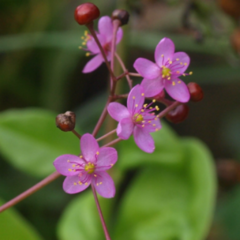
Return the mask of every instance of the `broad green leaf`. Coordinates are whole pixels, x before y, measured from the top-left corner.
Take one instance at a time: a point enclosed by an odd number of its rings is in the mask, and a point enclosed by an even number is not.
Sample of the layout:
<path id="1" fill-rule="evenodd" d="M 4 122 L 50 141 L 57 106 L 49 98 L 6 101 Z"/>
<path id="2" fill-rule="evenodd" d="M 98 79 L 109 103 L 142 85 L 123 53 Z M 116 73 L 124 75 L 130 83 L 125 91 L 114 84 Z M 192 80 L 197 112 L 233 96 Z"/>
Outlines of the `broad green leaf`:
<path id="1" fill-rule="evenodd" d="M 167 126 L 167 124 L 162 123 L 162 129 L 159 131 L 151 134 L 155 141 L 155 151 L 150 154 L 144 152 L 138 148 L 134 141 L 133 137 L 126 141 L 119 142 L 119 151 L 121 158 L 118 162 L 118 166 L 123 169 L 137 167 L 141 165 L 146 165 L 159 163 L 167 165 L 171 165 L 178 166 L 182 164 L 183 156 L 183 151 L 179 140 L 175 133 Z M 127 157 L 121 157 L 125 155 Z"/>
<path id="2" fill-rule="evenodd" d="M 53 164 L 54 159 L 60 155 L 65 154 L 79 154 L 80 149 L 79 146 L 79 140 L 71 133 L 66 133 L 59 130 L 55 125 L 55 119 L 56 115 L 54 113 L 40 109 L 24 109 L 20 110 L 11 110 L 0 113 L 0 151 L 13 166 L 29 174 L 36 176 L 43 177 L 55 171 Z"/>
<path id="3" fill-rule="evenodd" d="M 192 139 L 185 139 L 182 145 L 185 154 L 183 159 L 184 163 L 181 168 L 174 168 L 166 165 L 144 166 L 132 183 L 123 197 L 119 210 L 119 216 L 116 223 L 116 228 L 113 237 L 116 240 L 124 239 L 139 240 L 151 239 L 152 240 L 170 240 L 174 239 L 195 240 L 201 240 L 205 238 L 210 224 L 213 208 L 216 187 L 214 170 L 211 156 L 208 151 L 199 141 Z M 122 152 L 120 161 L 126 158 L 130 161 L 135 161 L 133 153 L 130 157 Z"/>
<path id="4" fill-rule="evenodd" d="M 101 240 L 105 239 L 99 216 L 97 210 L 94 200 L 92 192 L 89 191 L 84 193 L 80 193 L 67 207 L 63 213 L 59 222 L 57 230 L 58 234 L 60 240 L 86 240 L 84 239 L 91 240 Z M 100 198 L 100 203 L 103 213 L 105 221 L 109 223 L 108 218 L 112 208 L 113 199 L 106 199 Z M 107 224 L 108 228 L 110 226 Z"/>
<path id="5" fill-rule="evenodd" d="M 13 209 L 8 209 L 1 213 L 0 214 L 0 238 L 3 240 L 39 240 L 43 239 L 40 236 L 30 223 L 27 222 L 18 212 Z M 0 201 L 0 206 L 4 203 L 1 199 Z"/>

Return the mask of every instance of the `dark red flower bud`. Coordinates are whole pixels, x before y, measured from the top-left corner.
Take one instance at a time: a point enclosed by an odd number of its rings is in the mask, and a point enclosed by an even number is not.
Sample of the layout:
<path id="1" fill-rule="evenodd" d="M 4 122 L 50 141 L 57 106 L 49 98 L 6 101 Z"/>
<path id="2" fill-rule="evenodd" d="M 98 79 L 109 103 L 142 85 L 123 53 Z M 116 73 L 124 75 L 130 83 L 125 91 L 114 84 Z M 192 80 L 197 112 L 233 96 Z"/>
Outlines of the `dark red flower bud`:
<path id="1" fill-rule="evenodd" d="M 74 130 L 75 126 L 75 122 L 76 118 L 75 113 L 70 111 L 68 111 L 63 114 L 61 114 L 57 115 L 56 120 L 56 126 L 63 131 L 70 131 Z"/>
<path id="2" fill-rule="evenodd" d="M 190 100 L 194 102 L 197 102 L 202 100 L 203 98 L 203 93 L 202 89 L 198 84 L 194 82 L 191 82 L 187 84 L 190 94 Z"/>
<path id="3" fill-rule="evenodd" d="M 74 16 L 76 21 L 81 25 L 85 25 L 91 22 L 99 17 L 100 13 L 100 12 L 97 6 L 91 3 L 85 3 L 80 5 L 75 9 L 75 11 Z"/>
<path id="4" fill-rule="evenodd" d="M 129 20 L 129 13 L 125 10 L 119 9 L 117 9 L 113 11 L 112 14 L 112 20 L 118 19 L 121 23 L 121 26 L 127 24 Z"/>
<path id="5" fill-rule="evenodd" d="M 189 110 L 188 106 L 185 104 L 181 104 L 179 105 L 174 109 L 167 113 L 166 118 L 171 122 L 175 123 L 179 123 L 183 121 L 187 118 Z"/>

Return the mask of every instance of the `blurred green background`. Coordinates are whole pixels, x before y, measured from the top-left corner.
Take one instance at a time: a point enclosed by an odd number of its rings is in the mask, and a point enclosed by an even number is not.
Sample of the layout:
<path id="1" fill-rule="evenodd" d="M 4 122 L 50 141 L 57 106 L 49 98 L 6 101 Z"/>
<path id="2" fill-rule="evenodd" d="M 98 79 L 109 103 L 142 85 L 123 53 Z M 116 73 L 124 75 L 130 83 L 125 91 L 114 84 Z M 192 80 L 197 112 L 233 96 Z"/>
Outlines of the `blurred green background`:
<path id="1" fill-rule="evenodd" d="M 189 69 L 194 75 L 183 78 L 187 82 L 196 81 L 204 90 L 204 99 L 199 103 L 189 103 L 190 110 L 189 117 L 183 123 L 175 125 L 167 122 L 159 133 L 154 135 L 156 142 L 156 151 L 152 154 L 146 154 L 136 147 L 132 139 L 118 144 L 119 160 L 111 173 L 117 186 L 117 196 L 111 200 L 100 199 L 111 236 L 115 239 L 144 240 L 178 240 L 182 239 L 199 240 L 239 240 L 240 208 L 240 166 L 238 162 L 240 155 L 240 93 L 240 30 L 239 26 L 240 8 L 240 0 L 221 1 L 211 0 L 200 1 L 174 0 L 94 0 L 103 15 L 110 15 L 115 8 L 124 8 L 130 12 L 130 20 L 128 26 L 124 26 L 124 38 L 119 47 L 119 52 L 130 71 L 134 71 L 132 64 L 138 56 L 153 59 L 155 46 L 164 37 L 169 37 L 174 41 L 177 51 L 186 51 L 192 59 Z M 84 51 L 77 49 L 81 44 L 81 37 L 86 29 L 75 22 L 73 15 L 76 6 L 86 1 L 66 0 L 59 1 L 53 0 L 1 0 L 0 5 L 0 178 L 0 195 L 2 203 L 9 200 L 36 183 L 54 171 L 52 163 L 57 156 L 67 153 L 79 154 L 79 142 L 73 134 L 60 132 L 55 126 L 55 115 L 68 110 L 76 112 L 79 133 L 91 132 L 107 99 L 108 73 L 104 65 L 92 73 L 82 75 L 81 71 L 88 60 Z M 62 189 L 63 176 L 9 210 L 0 214 L 0 238 L 10 240 L 33 240 L 38 239 L 55 240 L 104 239 L 96 209 L 90 190 L 74 196 L 65 194 Z M 125 93 L 128 87 L 125 82 L 118 89 Z"/>

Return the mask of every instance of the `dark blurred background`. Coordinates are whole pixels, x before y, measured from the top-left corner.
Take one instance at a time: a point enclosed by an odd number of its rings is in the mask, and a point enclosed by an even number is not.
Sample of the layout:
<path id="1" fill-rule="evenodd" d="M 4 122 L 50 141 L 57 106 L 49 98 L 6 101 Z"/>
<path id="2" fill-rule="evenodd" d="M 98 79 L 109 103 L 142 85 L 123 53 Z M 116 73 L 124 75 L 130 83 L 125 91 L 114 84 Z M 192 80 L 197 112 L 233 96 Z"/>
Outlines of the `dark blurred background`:
<path id="1" fill-rule="evenodd" d="M 219 179 L 219 191 L 215 217 L 207 240 L 239 240 L 240 212 L 240 167 L 239 163 L 240 155 L 240 42 L 240 0 L 182 0 L 107 0 L 95 1 L 103 15 L 110 14 L 116 8 L 126 8 L 130 14 L 130 20 L 129 25 L 124 27 L 125 34 L 124 39 L 119 47 L 121 55 L 125 61 L 129 70 L 134 71 L 132 65 L 137 57 L 145 57 L 153 60 L 153 54 L 155 47 L 162 37 L 170 37 L 176 45 L 176 50 L 187 52 L 191 58 L 189 71 L 193 71 L 193 75 L 183 78 L 187 82 L 197 82 L 202 88 L 204 92 L 204 99 L 198 103 L 189 103 L 190 110 L 188 118 L 182 123 L 176 125 L 169 123 L 179 135 L 198 137 L 207 144 L 216 160 L 216 167 Z M 74 21 L 73 14 L 76 6 L 85 1 L 67 0 L 40 0 L 1 0 L 0 5 L 0 111 L 12 108 L 41 107 L 58 113 L 70 110 L 77 112 L 79 126 L 83 126 L 91 117 L 93 124 L 102 108 L 95 107 L 96 113 L 92 114 L 86 104 L 87 101 L 96 101 L 103 104 L 106 98 L 108 73 L 104 65 L 92 73 L 88 74 L 82 74 L 82 70 L 88 59 L 83 51 L 78 49 L 85 27 L 79 25 Z M 62 178 L 35 194 L 30 198 L 17 205 L 17 209 L 41 232 L 45 239 L 55 239 L 55 226 L 61 210 L 72 197 L 63 193 L 59 186 Z M 40 180 L 15 170 L 2 156 L 0 161 L 1 191 L 1 197 L 6 200 L 10 199 L 19 193 L 19 189 L 25 189 Z M 83 109 L 88 109 L 85 115 L 81 115 Z M 18 187 L 14 186 L 17 178 L 19 182 Z M 11 182 L 11 175 L 15 175 L 15 180 Z M 89 130 L 93 127 L 90 122 L 88 126 Z M 126 89 L 124 83 L 121 88 Z"/>

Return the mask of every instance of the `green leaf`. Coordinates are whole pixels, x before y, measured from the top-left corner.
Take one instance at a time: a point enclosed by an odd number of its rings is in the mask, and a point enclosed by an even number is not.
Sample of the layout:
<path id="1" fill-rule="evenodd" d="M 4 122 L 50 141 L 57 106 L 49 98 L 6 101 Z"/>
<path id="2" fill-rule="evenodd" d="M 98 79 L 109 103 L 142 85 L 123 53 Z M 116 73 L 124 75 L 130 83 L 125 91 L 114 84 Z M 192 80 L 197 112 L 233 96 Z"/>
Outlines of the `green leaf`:
<path id="1" fill-rule="evenodd" d="M 99 216 L 98 215 L 97 208 L 95 204 L 92 192 L 88 191 L 89 192 L 82 193 L 71 202 L 65 210 L 62 216 L 58 225 L 57 232 L 60 240 L 70 240 L 68 239 L 75 240 L 83 239 L 94 240 L 105 239 Z M 112 207 L 113 199 L 104 199 L 100 197 L 99 200 L 104 217 L 105 221 L 108 222 L 109 215 L 111 211 Z"/>
<path id="2" fill-rule="evenodd" d="M 160 131 L 150 134 L 153 136 L 155 143 L 155 151 L 151 154 L 143 152 L 139 149 L 134 141 L 133 136 L 127 141 L 123 141 L 119 143 L 119 152 L 120 156 L 127 156 L 120 159 L 117 164 L 120 168 L 125 169 L 131 168 L 143 165 L 156 164 L 170 165 L 174 166 L 178 166 L 182 164 L 183 156 L 183 151 L 179 140 L 175 133 L 169 128 L 167 124 L 162 123 L 162 128 Z"/>
<path id="3" fill-rule="evenodd" d="M 120 239 L 143 240 L 151 239 L 152 240 L 171 240 L 175 239 L 194 240 L 201 240 L 205 238 L 208 230 L 212 215 L 216 188 L 214 169 L 211 156 L 208 151 L 199 141 L 192 139 L 187 139 L 183 141 L 182 147 L 185 153 L 184 160 L 184 165 L 180 168 L 173 168 L 169 165 L 144 166 L 125 194 L 119 210 L 119 217 L 116 223 L 116 228 L 113 237 L 116 240 Z M 129 156 L 122 153 L 120 161 L 126 158 L 129 161 L 136 161 L 133 155 Z"/>
<path id="4" fill-rule="evenodd" d="M 0 233 L 1 239 L 6 240 L 40 240 L 42 239 L 35 229 L 16 211 L 13 209 L 10 209 L 6 210 L 2 213 L 0 213 Z M 2 205 L 4 201 L 0 200 L 0 205 Z"/>
<path id="5" fill-rule="evenodd" d="M 40 109 L 26 109 L 22 110 L 9 110 L 0 114 L 0 151 L 13 166 L 29 174 L 36 176 L 43 177 L 51 173 L 55 170 L 53 164 L 54 159 L 60 155 L 65 154 L 79 154 L 79 141 L 70 131 L 69 133 L 61 132 L 55 125 L 55 119 L 56 115 L 48 111 Z"/>

